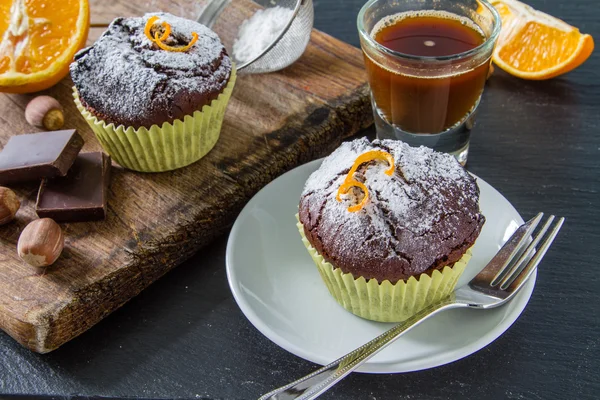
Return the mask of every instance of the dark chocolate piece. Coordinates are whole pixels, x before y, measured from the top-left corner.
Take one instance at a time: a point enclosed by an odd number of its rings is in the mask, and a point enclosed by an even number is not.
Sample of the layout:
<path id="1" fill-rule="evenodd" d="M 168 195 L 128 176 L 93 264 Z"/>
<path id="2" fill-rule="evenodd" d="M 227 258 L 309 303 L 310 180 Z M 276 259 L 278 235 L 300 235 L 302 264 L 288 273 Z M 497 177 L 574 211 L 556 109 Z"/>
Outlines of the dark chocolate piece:
<path id="1" fill-rule="evenodd" d="M 78 222 L 104 219 L 106 215 L 106 210 L 111 161 L 109 156 L 101 152 L 79 153 L 66 177 L 43 180 L 39 190 L 36 207 L 36 212 L 40 218 L 51 218 L 58 222 Z"/>
<path id="2" fill-rule="evenodd" d="M 54 131 L 12 136 L 0 154 L 0 185 L 23 182 L 38 179 L 65 176 L 76 158 L 84 143 L 83 138 L 74 129 L 70 130 Z"/>

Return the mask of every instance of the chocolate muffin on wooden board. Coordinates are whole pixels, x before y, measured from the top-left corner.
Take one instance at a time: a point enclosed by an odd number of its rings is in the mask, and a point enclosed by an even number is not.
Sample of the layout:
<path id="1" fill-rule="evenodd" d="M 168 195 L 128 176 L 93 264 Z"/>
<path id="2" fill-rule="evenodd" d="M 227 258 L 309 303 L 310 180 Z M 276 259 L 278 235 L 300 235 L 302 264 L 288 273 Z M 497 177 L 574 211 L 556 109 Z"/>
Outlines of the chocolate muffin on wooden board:
<path id="1" fill-rule="evenodd" d="M 181 119 L 208 104 L 222 92 L 230 78 L 232 63 L 217 34 L 199 23 L 165 13 L 156 13 L 137 18 L 116 18 L 94 45 L 78 52 L 70 68 L 72 79 L 79 93 L 80 100 L 87 109 L 101 120 L 118 125 L 145 127 Z M 192 39 L 192 32 L 198 33 L 198 41 L 186 52 L 164 51 L 145 36 L 145 25 L 151 16 L 157 16 L 171 25 L 171 35 L 164 41 L 171 46 L 188 44 Z"/>
<path id="2" fill-rule="evenodd" d="M 164 13 L 154 13 L 138 18 L 116 18 L 93 46 L 79 52 L 71 66 L 71 75 L 75 85 L 74 92 L 75 103 L 107 153 L 123 167 L 142 172 L 159 172 L 181 168 L 199 160 L 211 150 L 218 140 L 226 109 L 236 81 L 235 67 L 215 32 L 196 22 Z"/>
<path id="3" fill-rule="evenodd" d="M 300 201 L 299 218 L 309 242 L 327 261 L 344 272 L 381 282 L 388 280 L 392 283 L 451 265 L 460 259 L 473 244 L 481 231 L 485 218 L 479 211 L 479 190 L 473 177 L 466 172 L 452 156 L 435 152 L 425 147 L 413 148 L 401 142 L 387 140 L 370 142 L 366 139 L 359 139 L 341 145 L 307 181 Z M 356 179 L 364 183 L 369 190 L 370 199 L 361 211 L 353 213 L 348 211 L 348 201 L 355 203 L 358 199 L 353 196 L 341 203 L 336 200 L 336 193 L 359 154 L 375 149 L 383 150 L 393 155 L 396 165 L 395 173 L 390 177 L 383 173 L 389 166 L 384 162 L 373 162 L 362 165 L 355 174 Z M 361 196 L 360 191 L 355 191 L 356 196 Z"/>

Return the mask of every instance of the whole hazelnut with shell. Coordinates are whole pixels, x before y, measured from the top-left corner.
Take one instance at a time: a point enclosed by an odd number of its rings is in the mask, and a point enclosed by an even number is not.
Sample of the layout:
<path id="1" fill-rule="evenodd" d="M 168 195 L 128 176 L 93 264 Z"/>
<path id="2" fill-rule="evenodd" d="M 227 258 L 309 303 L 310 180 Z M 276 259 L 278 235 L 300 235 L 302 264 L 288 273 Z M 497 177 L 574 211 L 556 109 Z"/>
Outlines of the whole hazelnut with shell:
<path id="1" fill-rule="evenodd" d="M 0 187 L 0 225 L 3 225 L 13 220 L 16 214 L 20 207 L 20 202 L 18 198 L 14 192 L 10 189 L 5 187 Z"/>
<path id="2" fill-rule="evenodd" d="M 49 130 L 57 130 L 63 127 L 64 123 L 64 116 L 62 107 L 58 101 L 52 97 L 48 96 L 37 96 L 28 103 L 25 112 L 25 118 L 30 125 Z"/>
<path id="3" fill-rule="evenodd" d="M 20 235 L 17 247 L 19 257 L 28 264 L 35 267 L 44 267 L 53 264 L 59 257 L 64 247 L 64 235 L 59 225 L 53 220 L 49 218 L 44 218 L 33 221 L 27 225 Z"/>

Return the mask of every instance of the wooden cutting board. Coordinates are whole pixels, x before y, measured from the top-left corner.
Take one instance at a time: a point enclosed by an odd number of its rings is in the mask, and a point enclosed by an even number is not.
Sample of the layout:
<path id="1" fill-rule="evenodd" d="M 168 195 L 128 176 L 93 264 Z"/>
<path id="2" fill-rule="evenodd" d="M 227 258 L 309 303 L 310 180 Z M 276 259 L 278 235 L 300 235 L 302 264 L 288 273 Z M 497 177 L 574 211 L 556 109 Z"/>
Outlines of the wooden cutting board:
<path id="1" fill-rule="evenodd" d="M 220 139 L 214 149 L 200 161 L 188 167 L 171 172 L 155 174 L 134 173 L 113 165 L 107 219 L 99 222 L 62 224 L 66 239 L 65 250 L 57 263 L 40 273 L 19 260 L 16 249 L 19 234 L 30 221 L 37 218 L 34 209 L 38 184 L 26 184 L 13 187 L 23 203 L 15 221 L 0 228 L 0 328 L 29 349 L 42 353 L 51 351 L 85 331 L 115 310 L 174 267 L 183 262 L 216 237 L 227 231 L 244 205 L 258 190 L 285 171 L 331 152 L 342 140 L 373 123 L 361 51 L 314 29 L 307 51 L 294 65 L 278 73 L 239 77 L 224 122 Z M 107 22 L 118 16 L 138 16 L 148 11 L 164 10 L 182 16 L 198 15 L 198 4 L 184 0 L 140 1 L 124 0 L 111 2 L 92 0 L 92 22 Z M 14 135 L 39 131 L 27 124 L 24 117 L 24 108 L 33 95 L 0 95 L 0 149 Z M 93 151 L 102 149 L 90 129 L 77 111 L 71 97 L 72 80 L 67 78 L 45 93 L 56 97 L 65 108 L 66 128 L 77 128 L 86 141 L 83 151 Z M 249 16 L 255 5 L 246 0 L 234 0 L 231 11 L 214 27 L 226 43 L 231 43 L 237 27 L 227 19 Z M 97 38 L 103 29 L 91 29 L 89 43 Z"/>

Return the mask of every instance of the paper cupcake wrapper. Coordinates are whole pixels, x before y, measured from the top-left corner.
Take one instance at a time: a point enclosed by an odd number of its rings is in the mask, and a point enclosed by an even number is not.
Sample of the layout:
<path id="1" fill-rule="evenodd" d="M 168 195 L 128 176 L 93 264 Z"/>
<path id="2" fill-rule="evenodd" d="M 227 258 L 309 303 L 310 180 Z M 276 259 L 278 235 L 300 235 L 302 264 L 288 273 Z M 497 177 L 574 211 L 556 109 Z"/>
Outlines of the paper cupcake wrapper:
<path id="1" fill-rule="evenodd" d="M 116 126 L 112 123 L 108 124 L 91 113 L 81 104 L 76 87 L 72 88 L 76 106 L 95 134 L 105 151 L 118 163 L 122 166 L 129 169 L 142 172 L 160 172 L 172 170 L 186 166 L 197 161 L 207 154 L 214 146 L 218 140 L 226 108 L 236 81 L 236 70 L 233 66 L 229 81 L 222 93 L 208 105 L 190 115 L 186 115 L 183 120 L 176 120 L 171 123 L 165 123 L 160 127 L 154 124 L 150 128 L 142 127 L 136 129 L 122 125 Z"/>
<path id="2" fill-rule="evenodd" d="M 441 270 L 435 270 L 431 275 L 424 273 L 417 278 L 411 277 L 406 281 L 400 281 L 394 284 L 387 280 L 381 283 L 374 279 L 367 280 L 363 277 L 356 278 L 350 273 L 344 273 L 325 260 L 310 243 L 305 236 L 303 225 L 298 221 L 298 228 L 304 244 L 315 263 L 330 293 L 341 306 L 356 315 L 366 319 L 383 322 L 400 322 L 415 314 L 427 306 L 451 294 L 454 290 L 457 282 L 471 257 L 470 248 L 464 256 L 451 267 L 447 266 Z"/>

